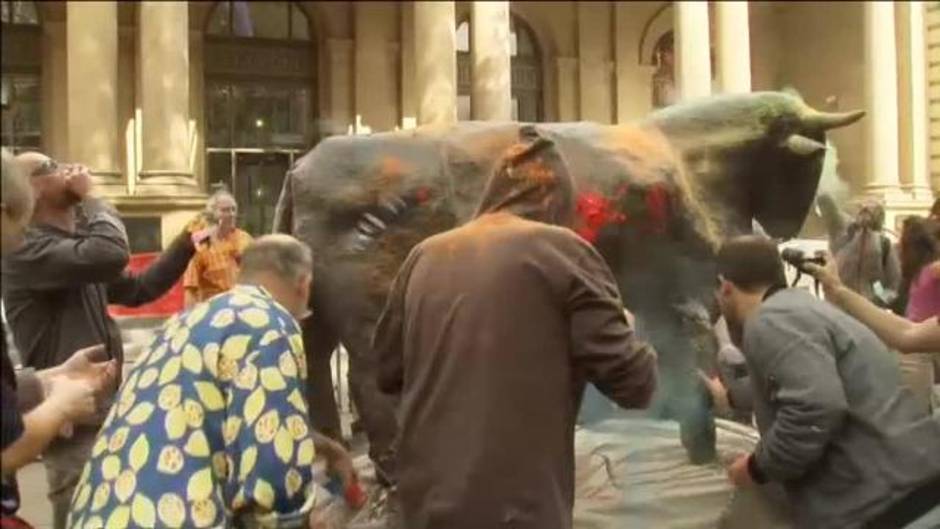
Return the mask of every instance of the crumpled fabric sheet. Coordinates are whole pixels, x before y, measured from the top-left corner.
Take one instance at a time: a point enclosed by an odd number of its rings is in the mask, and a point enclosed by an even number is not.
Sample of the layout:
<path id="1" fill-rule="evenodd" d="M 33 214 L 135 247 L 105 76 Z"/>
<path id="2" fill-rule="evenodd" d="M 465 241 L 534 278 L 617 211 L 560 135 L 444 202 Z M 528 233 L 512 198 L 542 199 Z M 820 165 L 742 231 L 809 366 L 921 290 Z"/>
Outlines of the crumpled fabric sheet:
<path id="1" fill-rule="evenodd" d="M 736 490 L 727 478 L 725 469 L 738 454 L 749 453 L 757 443 L 758 435 L 754 429 L 734 422 L 717 419 L 718 462 L 699 466 L 689 464 L 685 451 L 679 441 L 679 428 L 676 422 L 629 417 L 625 414 L 576 431 L 576 471 L 574 529 L 621 529 L 625 527 L 669 529 L 787 529 L 796 527 L 781 488 L 772 485 L 746 490 Z"/>
<path id="2" fill-rule="evenodd" d="M 726 477 L 725 469 L 738 454 L 749 453 L 757 443 L 758 434 L 753 428 L 721 419 L 716 420 L 719 461 L 705 466 L 690 465 L 679 439 L 678 423 L 637 417 L 625 411 L 614 417 L 577 430 L 575 437 L 576 480 L 575 485 L 574 529 L 622 529 L 628 527 L 651 529 L 790 529 L 796 527 L 791 511 L 781 489 L 774 484 L 747 490 L 736 490 Z M 371 463 L 365 455 L 354 461 L 369 498 L 367 505 L 359 512 L 351 512 L 340 502 L 330 502 L 317 514 L 330 520 L 322 529 L 399 529 L 388 524 L 389 506 L 387 494 L 376 483 Z"/>

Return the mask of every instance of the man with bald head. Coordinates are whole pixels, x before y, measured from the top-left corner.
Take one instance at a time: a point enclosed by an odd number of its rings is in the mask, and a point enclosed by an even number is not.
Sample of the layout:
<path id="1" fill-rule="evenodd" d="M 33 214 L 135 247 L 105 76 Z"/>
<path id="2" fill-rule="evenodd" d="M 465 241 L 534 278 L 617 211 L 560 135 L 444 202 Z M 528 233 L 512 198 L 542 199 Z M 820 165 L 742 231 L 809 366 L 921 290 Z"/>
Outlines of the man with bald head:
<path id="1" fill-rule="evenodd" d="M 124 228 L 115 210 L 93 193 L 93 184 L 88 169 L 80 165 L 62 165 L 42 153 L 29 152 L 19 155 L 14 161 L 27 175 L 35 196 L 33 215 L 20 249 L 4 257 L 2 276 L 2 294 L 13 336 L 26 366 L 42 369 L 58 366 L 80 348 L 103 344 L 107 358 L 123 363 L 123 351 L 119 329 L 106 310 L 109 302 L 134 307 L 162 296 L 181 276 L 194 252 L 194 242 L 188 233 L 181 234 L 152 266 L 138 276 L 125 271 L 129 258 L 129 248 Z M 75 427 L 71 438 L 54 441 L 44 455 L 55 528 L 64 529 L 71 495 L 103 417 L 100 413 L 94 421 Z M 106 411 L 111 403 L 106 402 L 102 409 Z"/>

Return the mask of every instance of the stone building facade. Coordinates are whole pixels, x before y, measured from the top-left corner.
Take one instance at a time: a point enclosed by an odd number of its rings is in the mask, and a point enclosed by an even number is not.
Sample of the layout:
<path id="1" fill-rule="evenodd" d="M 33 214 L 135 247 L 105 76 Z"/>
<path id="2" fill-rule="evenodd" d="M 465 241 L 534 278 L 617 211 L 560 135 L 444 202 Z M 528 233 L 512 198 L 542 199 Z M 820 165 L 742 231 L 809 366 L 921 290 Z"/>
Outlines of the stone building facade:
<path id="1" fill-rule="evenodd" d="M 876 195 L 887 201 L 891 225 L 903 215 L 923 212 L 940 186 L 940 3 L 936 2 L 384 2 L 38 2 L 2 0 L 3 145 L 16 150 L 41 149 L 57 159 L 86 163 L 127 220 L 135 252 L 159 249 L 201 205 L 213 185 L 227 185 L 239 198 L 243 223 L 257 233 L 269 226 L 284 173 L 294 160 L 326 135 L 366 133 L 462 119 L 494 120 L 630 122 L 665 104 L 715 93 L 795 88 L 813 107 L 830 110 L 867 109 L 863 124 L 833 132 L 841 176 L 855 196 Z"/>

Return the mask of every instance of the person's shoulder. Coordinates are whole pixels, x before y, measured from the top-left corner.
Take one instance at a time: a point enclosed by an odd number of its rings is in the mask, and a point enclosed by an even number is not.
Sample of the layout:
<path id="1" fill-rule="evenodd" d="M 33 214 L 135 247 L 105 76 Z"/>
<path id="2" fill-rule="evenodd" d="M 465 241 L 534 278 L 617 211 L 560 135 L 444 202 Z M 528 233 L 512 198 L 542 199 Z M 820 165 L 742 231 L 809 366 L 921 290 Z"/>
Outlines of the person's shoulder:
<path id="1" fill-rule="evenodd" d="M 826 318 L 824 313 L 828 312 L 826 304 L 805 290 L 798 288 L 786 288 L 772 295 L 762 303 L 756 314 L 747 320 L 745 327 L 745 340 L 749 334 L 754 337 L 775 333 L 808 325 L 822 324 Z"/>

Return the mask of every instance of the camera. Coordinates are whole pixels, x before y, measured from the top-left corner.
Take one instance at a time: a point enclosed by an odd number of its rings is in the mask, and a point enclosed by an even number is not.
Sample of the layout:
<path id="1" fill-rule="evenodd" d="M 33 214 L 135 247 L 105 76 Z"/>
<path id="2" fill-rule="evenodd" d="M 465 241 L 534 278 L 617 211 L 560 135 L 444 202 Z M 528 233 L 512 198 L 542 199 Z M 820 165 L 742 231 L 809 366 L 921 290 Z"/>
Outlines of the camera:
<path id="1" fill-rule="evenodd" d="M 797 275 L 791 287 L 795 287 L 801 279 L 803 273 L 809 273 L 805 266 L 808 264 L 815 264 L 821 266 L 826 266 L 826 259 L 823 252 L 818 252 L 812 255 L 808 255 L 798 248 L 786 248 L 781 251 L 781 259 L 797 269 Z M 818 297 L 819 289 L 819 280 L 814 277 L 814 289 Z"/>
<path id="2" fill-rule="evenodd" d="M 781 257 L 783 261 L 795 267 L 800 272 L 807 272 L 804 265 L 809 263 L 821 266 L 825 266 L 826 262 L 824 254 L 820 252 L 813 255 L 808 255 L 798 248 L 784 248 L 781 253 Z"/>

